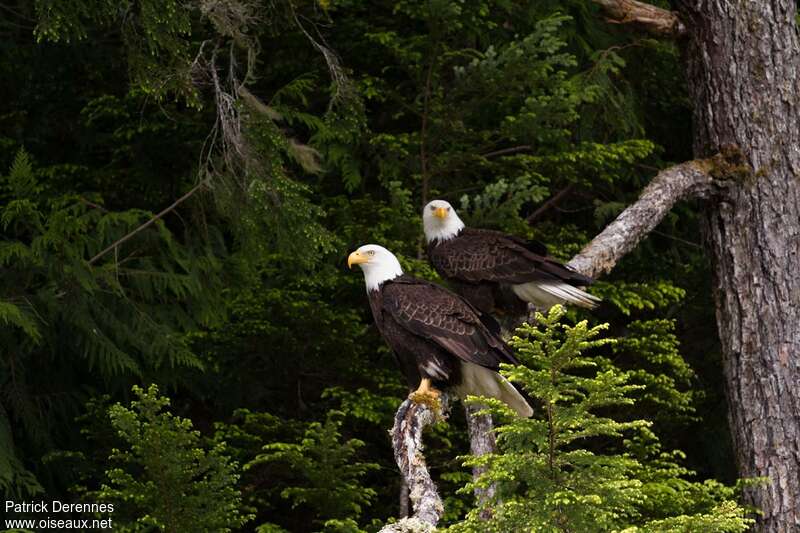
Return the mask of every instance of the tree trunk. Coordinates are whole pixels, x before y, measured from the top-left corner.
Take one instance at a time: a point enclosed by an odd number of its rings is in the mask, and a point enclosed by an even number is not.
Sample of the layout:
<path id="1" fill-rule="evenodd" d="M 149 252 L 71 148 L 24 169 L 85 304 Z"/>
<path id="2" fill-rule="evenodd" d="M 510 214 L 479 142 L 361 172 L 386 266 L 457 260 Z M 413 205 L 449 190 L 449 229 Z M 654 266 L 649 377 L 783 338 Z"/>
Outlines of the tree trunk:
<path id="1" fill-rule="evenodd" d="M 748 501 L 764 512 L 758 523 L 762 532 L 800 532 L 800 95 L 800 50 L 795 19 L 797 6 L 790 0 L 731 1 L 727 0 L 689 0 L 682 2 L 681 11 L 688 36 L 686 56 L 690 94 L 694 103 L 694 148 L 696 157 L 704 157 L 730 146 L 738 147 L 752 171 L 730 189 L 724 199 L 710 203 L 705 211 L 705 225 L 714 265 L 714 290 L 732 432 L 740 474 L 744 477 L 769 477 L 767 484 L 747 490 Z"/>

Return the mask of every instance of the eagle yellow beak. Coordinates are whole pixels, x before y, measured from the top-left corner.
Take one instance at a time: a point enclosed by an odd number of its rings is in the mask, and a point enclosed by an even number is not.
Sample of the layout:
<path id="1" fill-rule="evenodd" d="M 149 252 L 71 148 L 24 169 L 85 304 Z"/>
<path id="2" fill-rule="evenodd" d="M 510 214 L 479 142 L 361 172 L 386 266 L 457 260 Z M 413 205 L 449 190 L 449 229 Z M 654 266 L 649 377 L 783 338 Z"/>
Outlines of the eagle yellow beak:
<path id="1" fill-rule="evenodd" d="M 448 212 L 447 208 L 443 207 L 439 207 L 434 211 L 434 215 L 439 218 L 443 219 L 447 217 L 448 216 Z"/>
<path id="2" fill-rule="evenodd" d="M 347 262 L 348 268 L 352 269 L 352 265 L 362 264 L 368 262 L 368 258 L 357 251 L 355 251 L 349 255 Z"/>

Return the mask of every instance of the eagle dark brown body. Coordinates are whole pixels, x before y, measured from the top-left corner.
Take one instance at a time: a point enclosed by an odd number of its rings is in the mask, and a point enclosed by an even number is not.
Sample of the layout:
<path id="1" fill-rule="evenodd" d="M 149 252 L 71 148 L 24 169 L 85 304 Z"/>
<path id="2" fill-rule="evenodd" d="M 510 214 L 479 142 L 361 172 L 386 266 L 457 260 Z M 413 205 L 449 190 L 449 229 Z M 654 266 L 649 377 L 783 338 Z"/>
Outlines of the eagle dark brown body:
<path id="1" fill-rule="evenodd" d="M 496 372 L 500 363 L 520 364 L 501 337 L 497 323 L 448 290 L 429 282 L 404 275 L 386 282 L 380 288 L 369 292 L 369 302 L 377 327 L 395 354 L 411 388 L 416 388 L 423 377 L 442 387 L 452 387 L 461 384 L 461 370 L 459 360 L 473 363 Z"/>
<path id="2" fill-rule="evenodd" d="M 456 235 L 446 239 L 436 239 L 429 242 L 427 248 L 428 257 L 435 270 L 452 285 L 453 289 L 482 311 L 488 313 L 518 315 L 526 310 L 526 302 L 537 303 L 540 298 L 545 306 L 561 301 L 591 308 L 597 305 L 599 300 L 573 287 L 589 285 L 593 280 L 576 272 L 547 256 L 547 248 L 539 243 L 522 239 L 496 231 L 463 227 Z M 537 298 L 527 295 L 535 291 Z"/>

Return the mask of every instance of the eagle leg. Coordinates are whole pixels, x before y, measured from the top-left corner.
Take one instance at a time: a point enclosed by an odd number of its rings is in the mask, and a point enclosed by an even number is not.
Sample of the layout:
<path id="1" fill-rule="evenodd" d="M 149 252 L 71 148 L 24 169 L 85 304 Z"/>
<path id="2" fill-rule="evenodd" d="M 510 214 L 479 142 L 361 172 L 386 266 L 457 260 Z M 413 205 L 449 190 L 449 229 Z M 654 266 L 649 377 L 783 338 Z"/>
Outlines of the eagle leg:
<path id="1" fill-rule="evenodd" d="M 440 400 L 441 392 L 438 390 L 432 387 L 430 378 L 422 378 L 419 387 L 413 392 L 409 394 L 408 398 L 412 401 L 419 404 L 425 404 L 437 413 L 441 408 L 441 404 Z"/>

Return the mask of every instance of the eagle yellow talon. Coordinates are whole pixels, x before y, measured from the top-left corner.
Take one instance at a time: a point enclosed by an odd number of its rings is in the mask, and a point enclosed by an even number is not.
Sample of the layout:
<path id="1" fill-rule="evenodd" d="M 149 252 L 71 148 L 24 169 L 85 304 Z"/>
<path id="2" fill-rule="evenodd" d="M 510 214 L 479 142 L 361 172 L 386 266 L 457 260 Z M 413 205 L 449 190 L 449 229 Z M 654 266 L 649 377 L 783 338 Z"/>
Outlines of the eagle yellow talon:
<path id="1" fill-rule="evenodd" d="M 423 378 L 417 390 L 416 390 L 409 394 L 408 399 L 418 404 L 423 404 L 437 412 L 441 410 L 441 404 L 440 400 L 441 392 L 431 386 L 430 380 L 426 378 Z"/>

